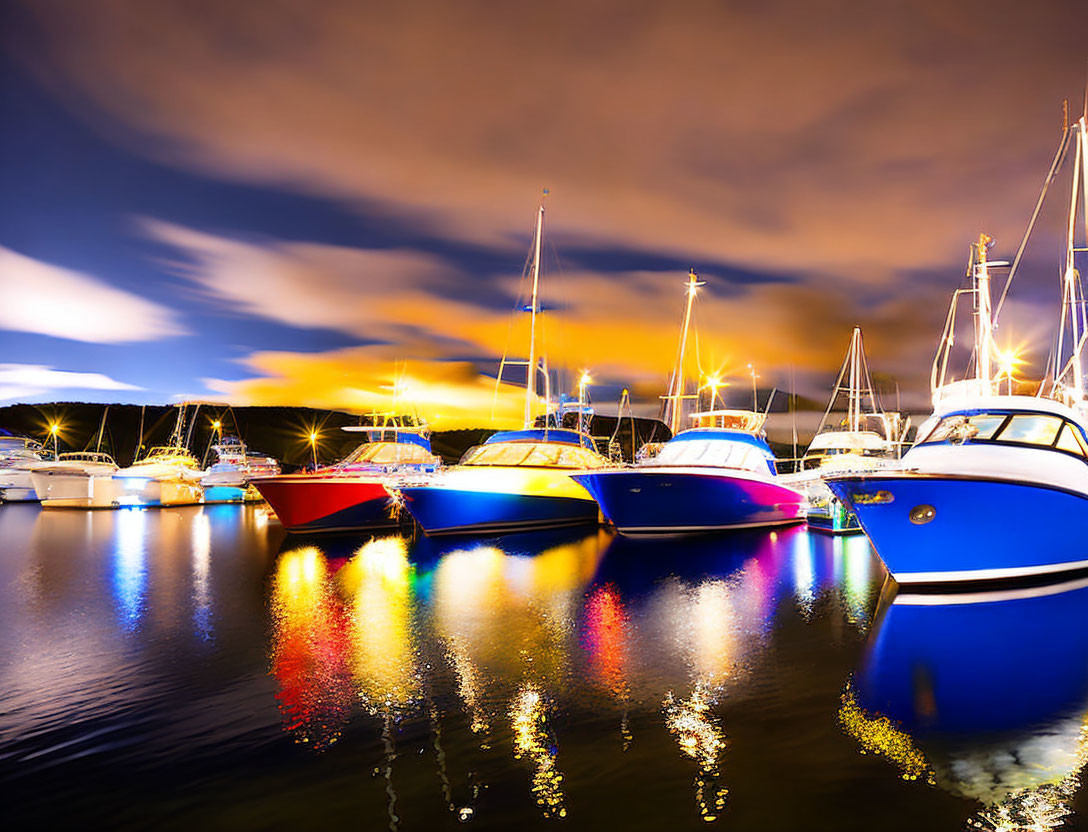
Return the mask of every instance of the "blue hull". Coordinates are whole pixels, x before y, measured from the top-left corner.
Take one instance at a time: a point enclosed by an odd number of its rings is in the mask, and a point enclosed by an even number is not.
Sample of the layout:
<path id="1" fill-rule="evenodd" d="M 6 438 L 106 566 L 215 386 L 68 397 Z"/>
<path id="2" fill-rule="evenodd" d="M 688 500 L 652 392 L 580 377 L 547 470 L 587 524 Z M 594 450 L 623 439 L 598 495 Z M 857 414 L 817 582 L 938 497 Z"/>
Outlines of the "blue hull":
<path id="1" fill-rule="evenodd" d="M 245 495 L 245 488 L 230 486 L 213 486 L 205 488 L 204 497 L 206 503 L 213 502 L 243 502 Z"/>
<path id="2" fill-rule="evenodd" d="M 967 478 L 918 475 L 898 476 L 875 476 L 836 478 L 828 483 L 835 494 L 853 510 L 889 572 L 900 583 L 937 583 L 1021 578 L 1088 568 L 1088 498 L 1073 492 L 1031 484 Z"/>
<path id="3" fill-rule="evenodd" d="M 783 525 L 802 521 L 804 499 L 801 494 L 777 484 L 734 477 L 727 473 L 707 474 L 630 470 L 580 474 L 573 477 L 594 496 L 606 518 L 624 535 L 706 533 L 733 529 Z"/>
<path id="4" fill-rule="evenodd" d="M 472 491 L 433 487 L 400 488 L 405 501 L 405 507 L 428 536 L 442 535 L 496 533 L 579 525 L 596 525 L 598 518 L 597 504 L 587 499 Z"/>

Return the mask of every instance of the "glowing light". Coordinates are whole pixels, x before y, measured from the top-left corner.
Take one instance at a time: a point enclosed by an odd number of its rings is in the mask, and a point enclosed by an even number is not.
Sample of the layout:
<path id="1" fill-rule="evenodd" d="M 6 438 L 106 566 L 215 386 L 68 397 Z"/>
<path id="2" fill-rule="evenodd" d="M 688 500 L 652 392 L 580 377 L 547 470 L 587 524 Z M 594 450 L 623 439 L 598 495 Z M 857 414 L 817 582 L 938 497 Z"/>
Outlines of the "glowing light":
<path id="1" fill-rule="evenodd" d="M 557 766 L 557 748 L 552 744 L 546 718 L 546 703 L 540 692 L 530 683 L 520 687 L 512 704 L 510 713 L 513 732 L 516 759 L 528 758 L 533 765 L 532 790 L 544 817 L 566 817 L 566 809 L 563 804 L 562 775 Z"/>
<path id="2" fill-rule="evenodd" d="M 863 754 L 872 754 L 885 758 L 898 768 L 904 780 L 924 779 L 932 785 L 935 781 L 926 756 L 915 745 L 911 737 L 886 716 L 869 714 L 858 705 L 852 685 L 848 684 L 841 697 L 841 704 L 838 715 L 840 725 L 844 731 L 859 743 Z"/>
<path id="3" fill-rule="evenodd" d="M 726 748 L 726 740 L 724 732 L 710 711 L 710 700 L 705 689 L 698 685 L 688 700 L 677 700 L 671 691 L 665 696 L 664 707 L 667 727 L 676 738 L 683 754 L 696 761 L 699 767 L 699 773 L 696 779 L 696 799 L 702 820 L 713 823 L 724 808 L 729 790 L 716 784 L 720 773 L 720 762 Z"/>

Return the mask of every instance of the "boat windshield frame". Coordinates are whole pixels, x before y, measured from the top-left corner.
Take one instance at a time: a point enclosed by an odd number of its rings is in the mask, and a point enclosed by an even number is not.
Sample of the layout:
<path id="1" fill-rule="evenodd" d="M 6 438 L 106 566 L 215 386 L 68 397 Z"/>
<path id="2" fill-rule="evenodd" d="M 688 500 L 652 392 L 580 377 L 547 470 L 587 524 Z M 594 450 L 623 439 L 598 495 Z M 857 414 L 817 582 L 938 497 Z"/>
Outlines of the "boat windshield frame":
<path id="1" fill-rule="evenodd" d="M 363 443 L 358 446 L 335 467 L 347 467 L 355 465 L 371 465 L 378 466 L 401 465 L 435 465 L 438 461 L 435 455 L 417 443 L 376 441 Z M 384 459 L 378 458 L 382 452 L 391 449 L 395 450 L 394 459 Z"/>
<path id="2" fill-rule="evenodd" d="M 776 473 L 774 457 L 769 458 L 763 449 L 752 443 L 740 440 L 708 437 L 687 439 L 681 442 L 667 442 L 657 455 L 640 463 L 638 467 L 651 468 L 708 468 L 765 473 L 769 470 L 772 475 Z"/>
<path id="3" fill-rule="evenodd" d="M 924 437 L 917 440 L 914 447 L 933 446 L 955 446 L 969 444 L 1015 447 L 1038 450 L 1047 450 L 1065 454 L 1088 464 L 1088 438 L 1083 427 L 1063 415 L 1051 412 L 1016 410 L 997 408 L 983 408 L 946 414 L 937 421 Z M 1045 429 L 1045 433 L 1028 433 L 1033 427 Z M 1015 431 L 1016 438 L 1009 439 L 1004 436 Z"/>
<path id="4" fill-rule="evenodd" d="M 463 456 L 459 464 L 468 467 L 503 467 L 542 468 L 572 470 L 592 470 L 609 466 L 609 461 L 585 447 L 567 443 L 522 441 L 510 441 L 472 446 Z"/>

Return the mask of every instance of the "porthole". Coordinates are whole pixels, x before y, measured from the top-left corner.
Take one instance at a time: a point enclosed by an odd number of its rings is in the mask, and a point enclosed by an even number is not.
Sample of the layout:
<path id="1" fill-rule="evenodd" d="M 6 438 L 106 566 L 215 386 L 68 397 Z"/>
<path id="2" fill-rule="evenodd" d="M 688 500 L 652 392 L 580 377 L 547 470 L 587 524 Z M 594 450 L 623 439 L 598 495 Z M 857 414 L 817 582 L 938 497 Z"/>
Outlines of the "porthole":
<path id="1" fill-rule="evenodd" d="M 909 518 L 910 522 L 916 525 L 924 525 L 932 521 L 936 515 L 936 511 L 933 505 L 926 504 L 914 506 L 909 513 Z"/>

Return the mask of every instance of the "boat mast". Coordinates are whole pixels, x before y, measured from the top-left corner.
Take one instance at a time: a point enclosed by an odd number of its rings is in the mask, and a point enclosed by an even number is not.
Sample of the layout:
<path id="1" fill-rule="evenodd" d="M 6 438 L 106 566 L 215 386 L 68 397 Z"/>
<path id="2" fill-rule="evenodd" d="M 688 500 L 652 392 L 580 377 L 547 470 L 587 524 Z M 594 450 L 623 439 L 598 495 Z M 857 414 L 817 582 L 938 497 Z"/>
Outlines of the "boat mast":
<path id="1" fill-rule="evenodd" d="M 861 331 L 856 325 L 851 336 L 850 351 L 850 384 L 848 402 L 848 423 L 850 432 L 858 432 L 860 428 L 860 410 L 861 406 L 860 373 Z"/>
<path id="2" fill-rule="evenodd" d="M 524 426 L 527 430 L 532 427 L 532 411 L 536 388 L 536 319 L 538 312 L 538 296 L 540 269 L 542 232 L 544 217 L 544 205 L 543 198 L 539 208 L 534 247 L 532 274 L 530 337 L 524 410 Z"/>
<path id="3" fill-rule="evenodd" d="M 104 409 L 96 444 L 96 453 L 100 452 L 101 445 L 103 437 L 104 429 L 109 408 L 108 404 Z"/>
<path id="4" fill-rule="evenodd" d="M 682 403 L 685 392 L 684 362 L 693 306 L 698 287 L 705 285 L 705 282 L 699 281 L 695 271 L 691 268 L 686 286 L 686 303 L 676 361 L 673 372 L 668 395 L 666 399 L 670 407 L 668 424 L 671 432 L 674 436 L 680 429 L 682 417 Z"/>
<path id="5" fill-rule="evenodd" d="M 1062 360 L 1066 328 L 1069 327 L 1071 355 L 1066 369 L 1072 370 L 1072 389 L 1070 393 L 1074 401 L 1081 402 L 1085 395 L 1084 372 L 1081 360 L 1085 341 L 1088 336 L 1088 325 L 1086 305 L 1079 273 L 1075 266 L 1075 232 L 1078 209 L 1078 199 L 1083 193 L 1085 218 L 1085 238 L 1088 245 L 1088 117 L 1083 115 L 1074 126 L 1076 146 L 1074 157 L 1073 180 L 1068 218 L 1066 260 L 1063 278 L 1063 296 L 1062 321 L 1059 334 L 1056 365 Z"/>
<path id="6" fill-rule="evenodd" d="M 987 256 L 987 250 L 994 240 L 989 236 L 981 233 L 975 247 L 977 257 L 975 271 L 976 310 L 975 315 L 975 329 L 976 377 L 981 392 L 986 395 L 992 394 L 992 367 L 991 363 L 994 349 L 992 309 L 991 304 L 990 279 Z"/>

